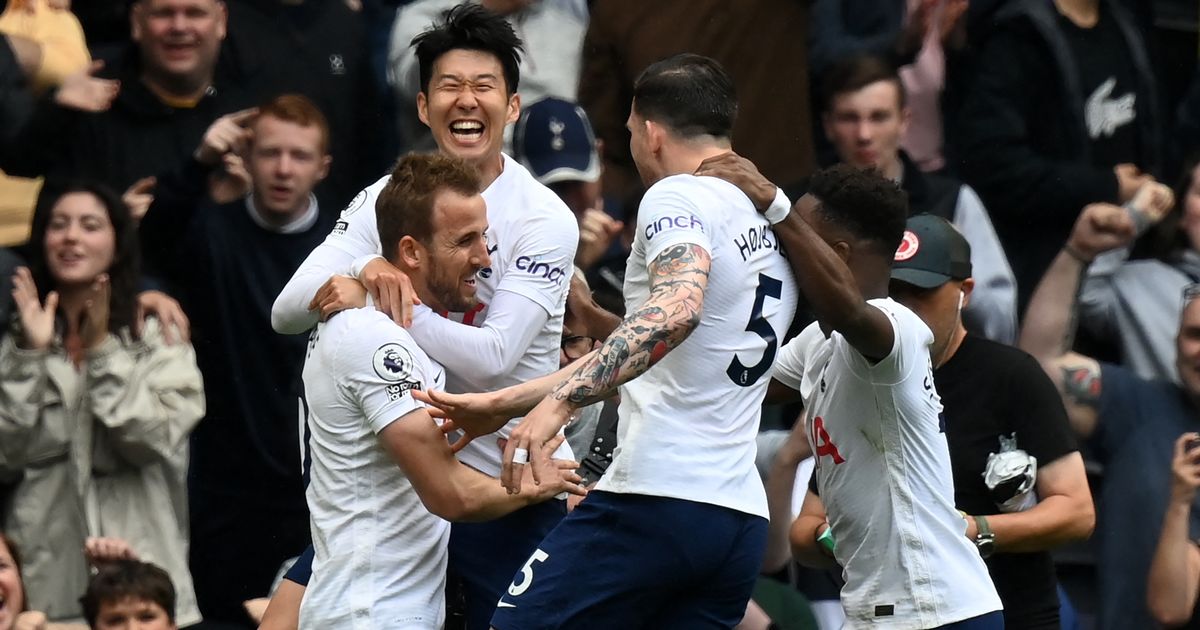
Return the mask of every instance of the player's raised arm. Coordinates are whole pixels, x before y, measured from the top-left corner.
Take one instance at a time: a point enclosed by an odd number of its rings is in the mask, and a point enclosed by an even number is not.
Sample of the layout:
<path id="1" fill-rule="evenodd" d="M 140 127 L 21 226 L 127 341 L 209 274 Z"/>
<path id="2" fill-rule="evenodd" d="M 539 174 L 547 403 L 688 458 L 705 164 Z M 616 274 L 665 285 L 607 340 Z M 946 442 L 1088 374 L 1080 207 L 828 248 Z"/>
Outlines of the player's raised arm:
<path id="1" fill-rule="evenodd" d="M 810 193 L 799 200 L 788 211 L 786 197 L 763 176 L 750 161 L 735 154 L 729 153 L 706 160 L 697 171 L 697 175 L 718 177 L 729 181 L 744 191 L 772 224 L 772 230 L 784 246 L 797 281 L 823 326 L 839 332 L 867 359 L 879 360 L 891 353 L 894 343 L 894 330 L 887 316 L 866 302 L 847 261 L 855 250 L 887 248 L 882 240 L 857 238 L 842 225 L 848 221 L 872 221 L 872 216 L 861 216 L 827 207 L 822 198 L 835 194 L 875 204 L 906 203 L 902 191 L 882 189 L 887 183 L 874 178 L 856 177 L 853 167 L 834 167 L 813 178 Z M 887 296 L 887 284 L 872 288 L 873 297 Z M 889 261 L 893 252 L 874 252 L 887 255 L 872 257 Z"/>

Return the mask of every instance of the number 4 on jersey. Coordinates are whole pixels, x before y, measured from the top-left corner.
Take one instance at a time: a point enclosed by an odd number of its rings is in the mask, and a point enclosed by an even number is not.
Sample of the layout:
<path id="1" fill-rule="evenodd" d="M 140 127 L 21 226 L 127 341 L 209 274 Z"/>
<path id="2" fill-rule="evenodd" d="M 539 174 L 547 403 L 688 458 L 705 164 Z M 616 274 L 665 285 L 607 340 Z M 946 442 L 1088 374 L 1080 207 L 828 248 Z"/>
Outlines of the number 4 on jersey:
<path id="1" fill-rule="evenodd" d="M 782 281 L 764 274 L 760 273 L 755 298 L 749 320 L 745 330 L 756 334 L 764 340 L 767 345 L 760 360 L 755 364 L 749 367 L 743 365 L 739 357 L 735 356 L 726 371 L 729 378 L 738 386 L 749 387 L 756 383 L 771 367 L 776 355 L 778 342 L 775 330 L 762 314 L 766 297 L 780 298 L 782 294 Z"/>

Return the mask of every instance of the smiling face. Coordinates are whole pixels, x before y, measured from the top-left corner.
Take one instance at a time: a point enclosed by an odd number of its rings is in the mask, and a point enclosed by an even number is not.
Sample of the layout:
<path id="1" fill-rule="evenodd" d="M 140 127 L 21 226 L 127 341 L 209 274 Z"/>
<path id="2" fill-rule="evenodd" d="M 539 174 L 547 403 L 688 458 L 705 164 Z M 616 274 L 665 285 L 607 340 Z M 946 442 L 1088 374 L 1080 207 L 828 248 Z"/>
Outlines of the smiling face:
<path id="1" fill-rule="evenodd" d="M 96 196 L 85 192 L 74 192 L 62 196 L 52 208 L 44 239 L 46 263 L 51 275 L 59 286 L 77 286 L 90 284 L 101 274 L 109 270 L 115 257 L 116 239 L 115 231 L 107 210 Z"/>
<path id="2" fill-rule="evenodd" d="M 894 81 L 883 80 L 874 82 L 856 91 L 839 94 L 832 99 L 829 112 L 824 115 L 825 132 L 843 162 L 861 168 L 878 168 L 886 171 L 897 160 L 901 140 L 907 127 L 908 112 L 901 107 L 900 88 Z"/>
<path id="3" fill-rule="evenodd" d="M 442 190 L 435 199 L 432 216 L 432 233 L 427 246 L 423 246 L 427 254 L 425 263 L 420 272 L 430 295 L 442 309 L 453 312 L 467 312 L 479 304 L 476 292 L 476 274 L 481 268 L 491 265 L 485 234 L 487 228 L 486 205 L 481 195 L 465 196 L 454 191 Z"/>
<path id="4" fill-rule="evenodd" d="M 15 559 L 4 538 L 0 536 L 0 630 L 10 630 L 14 625 L 16 616 L 25 608 L 25 597 L 21 577 Z"/>
<path id="5" fill-rule="evenodd" d="M 321 129 L 315 125 L 304 126 L 269 116 L 261 116 L 254 125 L 254 140 L 249 152 L 248 170 L 254 184 L 255 204 L 260 210 L 274 214 L 292 215 L 308 207 L 310 193 L 327 174 L 331 158 L 325 154 Z"/>
<path id="6" fill-rule="evenodd" d="M 418 114 L 422 122 L 429 126 L 440 150 L 477 166 L 491 160 L 498 160 L 503 146 L 504 126 L 516 121 L 520 113 L 520 98 L 515 94 L 509 95 L 500 61 L 492 54 L 476 50 L 456 49 L 444 54 L 434 62 L 432 75 L 426 92 L 419 93 L 417 99 Z"/>
<path id="7" fill-rule="evenodd" d="M 213 0 L 142 0 L 135 5 L 131 15 L 133 40 L 139 45 L 143 65 L 147 73 L 171 84 L 186 86 L 200 86 L 210 81 L 221 43 L 226 34 L 226 10 L 223 3 Z"/>

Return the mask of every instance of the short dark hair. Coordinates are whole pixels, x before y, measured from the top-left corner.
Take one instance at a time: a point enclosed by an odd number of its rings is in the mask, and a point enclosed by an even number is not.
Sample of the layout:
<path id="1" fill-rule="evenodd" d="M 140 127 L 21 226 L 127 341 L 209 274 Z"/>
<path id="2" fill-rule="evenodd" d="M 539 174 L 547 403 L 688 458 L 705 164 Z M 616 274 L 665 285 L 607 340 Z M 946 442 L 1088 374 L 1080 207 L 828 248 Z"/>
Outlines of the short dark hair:
<path id="1" fill-rule="evenodd" d="M 330 129 L 327 119 L 319 107 L 311 100 L 301 94 L 282 94 L 261 105 L 259 109 L 256 121 L 267 116 L 303 127 L 315 127 L 319 130 L 321 140 L 320 151 L 324 154 L 328 154 L 330 142 Z"/>
<path id="2" fill-rule="evenodd" d="M 849 231 L 855 237 L 876 245 L 880 254 L 888 256 L 889 262 L 900 243 L 904 233 L 908 212 L 907 196 L 896 183 L 873 170 L 860 169 L 846 164 L 838 164 L 816 172 L 811 176 L 808 191 L 820 201 L 817 211 L 822 218 Z"/>
<path id="3" fill-rule="evenodd" d="M 650 65 L 638 76 L 633 89 L 633 110 L 642 118 L 663 124 L 681 137 L 688 138 L 704 135 L 730 139 L 737 114 L 737 98 L 733 80 L 717 61 L 700 55 L 684 53 L 672 56 Z"/>
<path id="4" fill-rule="evenodd" d="M 91 579 L 85 593 L 80 599 L 86 620 L 90 627 L 95 629 L 102 605 L 116 603 L 128 598 L 152 602 L 162 607 L 171 621 L 175 622 L 176 592 L 169 576 L 165 570 L 153 564 L 131 559 L 121 559 L 103 565 Z"/>
<path id="5" fill-rule="evenodd" d="M 896 67 L 888 61 L 880 57 L 868 55 L 856 55 L 836 61 L 822 76 L 822 113 L 832 112 L 834 100 L 839 96 L 858 91 L 872 84 L 882 81 L 892 82 L 897 88 L 899 109 L 903 109 L 907 103 L 907 94 Z"/>
<path id="6" fill-rule="evenodd" d="M 394 169 L 389 180 L 380 193 L 375 208 L 382 252 L 389 261 L 394 259 L 397 245 L 403 236 L 407 235 L 423 243 L 428 243 L 432 233 L 432 211 L 437 194 L 445 189 L 468 196 L 478 194 L 481 188 L 478 172 L 458 158 L 436 153 L 413 153 L 401 158 Z"/>
<path id="7" fill-rule="evenodd" d="M 523 43 L 507 20 L 475 3 L 465 2 L 448 10 L 441 21 L 433 23 L 428 29 L 414 37 L 411 43 L 418 60 L 421 91 L 428 91 L 434 64 L 441 56 L 453 50 L 474 50 L 494 55 L 501 64 L 508 95 L 516 93 L 519 86 L 519 67 L 521 54 L 524 50 Z"/>

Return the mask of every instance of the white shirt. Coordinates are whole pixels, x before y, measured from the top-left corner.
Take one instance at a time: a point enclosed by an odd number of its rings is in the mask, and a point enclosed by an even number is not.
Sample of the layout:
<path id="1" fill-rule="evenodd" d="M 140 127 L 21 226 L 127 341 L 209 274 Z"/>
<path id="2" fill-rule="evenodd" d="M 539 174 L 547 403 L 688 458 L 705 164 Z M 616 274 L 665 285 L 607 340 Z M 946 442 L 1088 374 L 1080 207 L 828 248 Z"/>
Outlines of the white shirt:
<path id="1" fill-rule="evenodd" d="M 649 264 L 670 247 L 682 244 L 695 244 L 710 253 L 711 265 L 700 322 L 688 338 L 640 377 L 621 386 L 619 439 L 614 461 L 597 486 L 599 490 L 676 498 L 722 506 L 767 518 L 766 496 L 754 463 L 761 410 L 779 341 L 785 335 L 796 308 L 798 288 L 767 221 L 757 212 L 747 197 L 731 184 L 714 178 L 679 175 L 661 180 L 648 190 L 639 207 L 636 235 L 629 258 L 624 289 L 628 313 L 634 313 L 650 296 Z"/>
<path id="2" fill-rule="evenodd" d="M 440 317 L 427 308 L 417 307 L 410 333 L 428 354 L 447 368 L 447 390 L 454 392 L 491 391 L 538 378 L 557 371 L 565 302 L 579 235 L 575 216 L 553 192 L 536 181 L 522 165 L 503 155 L 503 171 L 482 193 L 487 206 L 487 237 L 492 265 L 477 273 L 477 295 L 481 305 L 472 312 Z M 381 254 L 375 210 L 376 200 L 389 179 L 387 175 L 358 194 L 342 213 L 332 233 L 305 261 L 277 299 L 272 313 L 273 325 L 282 332 L 296 332 L 312 326 L 316 316 L 306 306 L 318 289 L 333 273 L 350 274 L 353 262 Z M 498 477 L 502 452 L 494 438 L 475 440 L 459 454 L 459 460 L 486 474 Z M 574 459 L 566 442 L 556 453 L 557 458 Z M 518 421 L 514 420 L 495 435 L 506 438 Z"/>
<path id="3" fill-rule="evenodd" d="M 916 314 L 888 298 L 868 302 L 888 315 L 894 331 L 894 345 L 888 356 L 872 365 L 836 331 L 828 339 L 815 322 L 782 349 L 774 378 L 801 393 L 809 420 L 809 437 L 817 462 L 816 479 L 836 543 L 836 557 L 846 582 L 841 593 L 849 627 L 913 629 L 938 627 L 998 610 L 1002 607 L 985 565 L 973 544 L 965 536 L 965 522 L 956 508 L 947 441 L 941 423 L 942 404 L 933 384 L 929 347 L 933 341 L 932 332 Z"/>
<path id="4" fill-rule="evenodd" d="M 310 415 L 312 469 L 307 495 L 314 548 L 313 575 L 304 595 L 300 613 L 300 628 L 407 629 L 440 629 L 445 620 L 444 589 L 449 523 L 429 512 L 400 468 L 376 436 L 395 420 L 423 407 L 409 393 L 414 389 L 442 386 L 443 370 L 421 351 L 408 333 L 371 307 L 344 311 L 318 327 L 311 339 L 303 377 Z"/>

